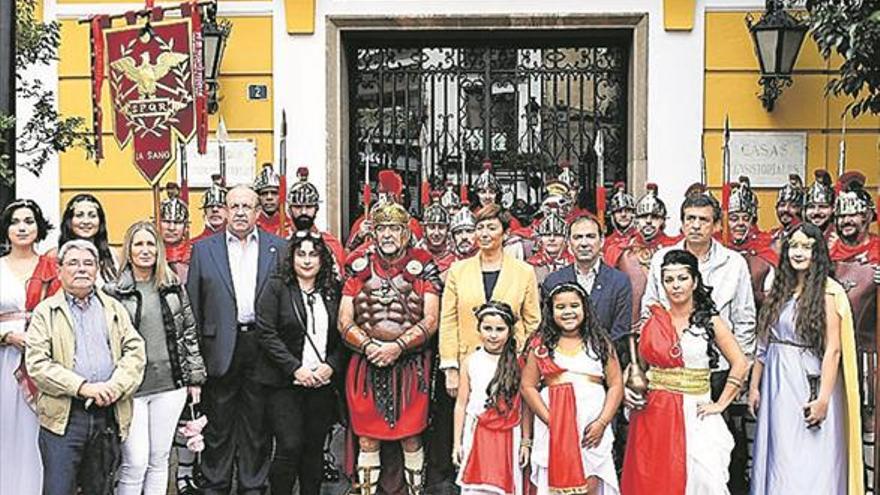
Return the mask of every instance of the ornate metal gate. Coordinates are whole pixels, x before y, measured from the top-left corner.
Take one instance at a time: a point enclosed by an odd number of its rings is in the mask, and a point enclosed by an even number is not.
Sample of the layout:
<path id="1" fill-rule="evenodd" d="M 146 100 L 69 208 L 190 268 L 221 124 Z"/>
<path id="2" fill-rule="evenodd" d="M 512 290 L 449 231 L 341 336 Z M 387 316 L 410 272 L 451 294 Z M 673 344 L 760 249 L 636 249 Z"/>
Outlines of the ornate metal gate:
<path id="1" fill-rule="evenodd" d="M 445 180 L 470 184 L 481 169 L 483 160 L 490 159 L 505 189 L 505 200 L 523 199 L 533 204 L 540 199 L 545 176 L 555 177 L 560 163 L 569 162 L 582 187 L 582 205 L 592 205 L 596 182 L 596 157 L 592 147 L 598 129 L 602 130 L 605 148 L 605 185 L 627 178 L 627 107 L 629 38 L 600 39 L 563 32 L 558 35 L 544 33 L 540 38 L 530 34 L 493 41 L 489 33 L 462 35 L 428 44 L 420 40 L 391 42 L 367 38 L 349 43 L 349 120 L 350 124 L 349 213 L 353 216 L 362 209 L 360 191 L 367 172 L 373 181 L 379 169 L 394 168 L 404 177 L 411 212 L 421 211 L 418 199 L 419 184 L 426 180 L 438 185 Z"/>

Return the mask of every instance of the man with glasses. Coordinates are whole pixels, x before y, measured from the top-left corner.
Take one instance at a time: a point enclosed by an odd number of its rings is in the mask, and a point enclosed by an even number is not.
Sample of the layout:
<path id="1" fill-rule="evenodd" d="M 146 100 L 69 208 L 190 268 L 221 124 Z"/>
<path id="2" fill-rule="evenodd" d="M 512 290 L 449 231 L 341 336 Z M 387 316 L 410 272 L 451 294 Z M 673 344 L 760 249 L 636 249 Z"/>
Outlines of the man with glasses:
<path id="1" fill-rule="evenodd" d="M 226 195 L 226 206 L 230 219 L 222 234 L 212 236 L 194 245 L 188 277 L 187 288 L 200 333 L 201 348 L 208 372 L 208 380 L 203 389 L 203 407 L 209 421 L 204 433 L 206 447 L 202 457 L 201 469 L 205 479 L 204 494 L 229 494 L 233 472 L 237 473 L 238 494 L 261 494 L 266 490 L 271 445 L 266 431 L 264 418 L 265 398 L 262 386 L 254 379 L 257 363 L 262 357 L 255 329 L 255 303 L 270 274 L 275 268 L 285 249 L 285 240 L 256 228 L 258 195 L 248 186 L 235 186 Z"/>
<path id="2" fill-rule="evenodd" d="M 44 467 L 43 493 L 47 495 L 94 494 L 108 494 L 112 492 L 121 456 L 120 444 L 127 436 L 132 416 L 132 394 L 142 380 L 146 357 L 144 341 L 132 324 L 127 311 L 118 301 L 95 289 L 98 267 L 98 251 L 91 242 L 74 239 L 64 244 L 58 251 L 59 277 L 63 289 L 36 306 L 27 334 L 26 366 L 39 391 L 36 405 L 41 425 L 39 444 Z M 15 476 L 11 470 L 6 476 Z"/>

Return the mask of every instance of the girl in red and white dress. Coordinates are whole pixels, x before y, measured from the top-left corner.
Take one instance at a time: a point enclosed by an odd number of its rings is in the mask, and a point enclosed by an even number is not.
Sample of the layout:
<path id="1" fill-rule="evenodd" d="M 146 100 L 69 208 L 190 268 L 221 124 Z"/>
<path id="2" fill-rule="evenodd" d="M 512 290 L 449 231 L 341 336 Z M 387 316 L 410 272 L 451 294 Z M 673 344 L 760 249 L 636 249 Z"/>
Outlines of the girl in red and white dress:
<path id="1" fill-rule="evenodd" d="M 534 422 L 534 449 L 531 456 L 532 480 L 539 495 L 558 494 L 615 495 L 619 493 L 618 481 L 613 458 L 613 432 L 608 426 L 623 398 L 623 384 L 619 361 L 606 331 L 599 325 L 586 292 L 577 283 L 563 283 L 552 289 L 544 302 L 543 320 L 540 328 L 526 345 L 527 360 L 523 373 L 521 391 L 524 399 L 537 418 Z"/>
<path id="2" fill-rule="evenodd" d="M 454 414 L 453 463 L 460 467 L 457 481 L 464 495 L 523 495 L 522 469 L 529 459 L 531 426 L 530 415 L 524 420 L 519 390 L 520 382 L 520 364 L 518 360 L 516 340 L 512 333 L 517 319 L 509 305 L 503 302 L 490 301 L 475 309 L 482 346 L 463 360 Z"/>

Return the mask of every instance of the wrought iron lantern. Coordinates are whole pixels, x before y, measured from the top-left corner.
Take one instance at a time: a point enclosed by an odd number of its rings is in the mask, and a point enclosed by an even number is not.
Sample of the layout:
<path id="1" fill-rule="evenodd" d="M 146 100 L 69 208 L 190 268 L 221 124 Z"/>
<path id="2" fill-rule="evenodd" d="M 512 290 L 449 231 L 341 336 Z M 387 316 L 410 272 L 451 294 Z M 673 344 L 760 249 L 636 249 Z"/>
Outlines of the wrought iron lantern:
<path id="1" fill-rule="evenodd" d="M 205 9 L 205 18 L 202 26 L 203 48 L 203 57 L 205 72 L 205 82 L 208 95 L 207 109 L 208 113 L 213 114 L 219 110 L 219 101 L 218 97 L 219 85 L 219 74 L 223 56 L 228 38 L 231 32 L 231 22 L 225 20 L 221 22 L 217 22 L 217 3 L 208 3 Z"/>
<path id="2" fill-rule="evenodd" d="M 746 15 L 746 21 L 752 37 L 761 72 L 759 83 L 762 87 L 762 92 L 758 95 L 767 111 L 772 111 L 776 99 L 781 95 L 783 88 L 792 85 L 791 74 L 804 38 L 808 29 L 807 23 L 795 17 L 786 11 L 782 0 L 766 0 L 766 11 L 760 20 L 754 24 L 752 14 Z"/>

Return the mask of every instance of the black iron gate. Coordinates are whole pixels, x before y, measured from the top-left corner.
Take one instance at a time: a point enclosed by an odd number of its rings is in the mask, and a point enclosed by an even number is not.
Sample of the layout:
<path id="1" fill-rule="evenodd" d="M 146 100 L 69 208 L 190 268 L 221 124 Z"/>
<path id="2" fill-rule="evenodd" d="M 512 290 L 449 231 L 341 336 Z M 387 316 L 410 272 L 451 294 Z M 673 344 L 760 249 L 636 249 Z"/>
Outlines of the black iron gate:
<path id="1" fill-rule="evenodd" d="M 459 185 L 463 173 L 467 185 L 477 176 L 485 159 L 490 159 L 504 187 L 506 200 L 523 199 L 532 204 L 540 200 L 544 178 L 555 176 L 562 161 L 570 163 L 583 191 L 581 201 L 586 207 L 592 205 L 596 182 L 597 159 L 593 145 L 599 128 L 604 138 L 604 184 L 627 179 L 628 36 L 608 36 L 597 39 L 595 32 L 580 36 L 563 30 L 559 34 L 530 32 L 493 39 L 487 32 L 436 37 L 432 43 L 414 39 L 387 40 L 368 37 L 348 42 L 350 148 L 348 213 L 351 219 L 362 210 L 360 191 L 367 172 L 373 182 L 379 169 L 394 168 L 403 175 L 409 209 L 416 214 L 421 210 L 418 193 L 420 182 L 427 180 L 436 185 L 448 179 Z"/>

